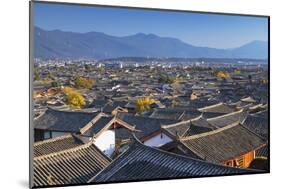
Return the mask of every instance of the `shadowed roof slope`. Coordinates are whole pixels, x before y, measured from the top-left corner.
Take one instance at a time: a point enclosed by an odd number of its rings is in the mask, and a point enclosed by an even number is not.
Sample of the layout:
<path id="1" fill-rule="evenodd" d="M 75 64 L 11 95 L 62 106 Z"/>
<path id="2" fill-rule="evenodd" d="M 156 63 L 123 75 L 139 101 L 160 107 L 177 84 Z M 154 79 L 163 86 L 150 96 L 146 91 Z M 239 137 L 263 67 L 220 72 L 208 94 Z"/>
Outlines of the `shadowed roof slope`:
<path id="1" fill-rule="evenodd" d="M 125 181 L 146 180 L 166 178 L 194 177 L 195 176 L 218 175 L 233 174 L 255 172 L 252 170 L 240 169 L 228 167 L 220 165 L 209 163 L 202 161 L 171 153 L 163 151 L 159 149 L 146 146 L 141 143 L 135 139 L 135 140 L 125 152 L 124 152 L 107 167 L 104 169 L 88 182 L 93 183 L 104 182 Z"/>
<path id="2" fill-rule="evenodd" d="M 139 139 L 143 137 L 147 136 L 153 133 L 161 130 L 161 125 L 168 124 L 170 124 L 178 122 L 177 120 L 161 119 L 152 118 L 140 116 L 135 116 L 130 114 L 124 113 L 118 113 L 117 116 L 117 118 L 135 127 L 136 130 L 138 130 L 135 134 Z M 123 138 L 123 139 L 132 137 L 131 136 L 131 133 L 124 129 L 120 129 L 116 130 L 116 136 L 119 138 Z"/>
<path id="3" fill-rule="evenodd" d="M 101 131 L 104 127 L 112 121 L 113 117 L 114 116 L 103 116 L 101 117 L 94 123 L 90 129 L 88 129 L 84 134 L 83 132 L 83 136 L 89 136 L 91 137 L 95 135 Z"/>
<path id="4" fill-rule="evenodd" d="M 253 115 L 249 115 L 243 123 L 243 125 L 252 131 L 253 131 L 259 135 L 265 138 L 268 138 L 268 118 L 261 115 L 260 117 L 259 114 L 255 114 Z"/>
<path id="5" fill-rule="evenodd" d="M 200 116 L 199 117 L 186 121 L 179 122 L 174 124 L 167 125 L 163 125 L 162 128 L 164 130 L 174 137 L 180 137 L 189 136 L 202 133 L 211 131 L 215 129 L 217 129 L 216 128 L 208 123 L 205 119 Z"/>
<path id="6" fill-rule="evenodd" d="M 54 153 L 47 155 L 36 157 L 33 159 L 34 177 L 34 186 L 38 187 L 42 186 L 51 185 L 78 184 L 85 183 L 94 176 L 101 170 L 109 164 L 111 160 L 105 155 L 91 142 L 80 146 L 56 153 Z"/>
<path id="7" fill-rule="evenodd" d="M 34 128 L 36 129 L 49 130 L 57 131 L 72 132 L 79 132 L 79 130 L 87 124 L 99 114 L 99 112 L 90 112 L 92 113 L 85 112 L 81 112 L 61 111 L 52 109 L 48 109 L 43 115 L 34 120 Z"/>

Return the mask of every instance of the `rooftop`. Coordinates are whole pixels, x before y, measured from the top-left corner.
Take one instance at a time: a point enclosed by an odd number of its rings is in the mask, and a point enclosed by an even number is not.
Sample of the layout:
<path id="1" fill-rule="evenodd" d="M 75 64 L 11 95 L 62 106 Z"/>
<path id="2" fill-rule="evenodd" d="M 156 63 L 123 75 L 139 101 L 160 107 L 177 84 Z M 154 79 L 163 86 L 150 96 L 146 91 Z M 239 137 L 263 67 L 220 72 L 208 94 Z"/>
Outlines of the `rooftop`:
<path id="1" fill-rule="evenodd" d="M 163 151 L 159 149 L 146 146 L 141 143 L 135 138 L 134 142 L 130 146 L 125 152 L 124 152 L 107 167 L 101 171 L 101 172 L 88 181 L 93 183 L 100 182 L 129 181 L 142 180 L 148 180 L 166 178 L 172 178 L 191 177 L 213 175 L 225 175 L 230 174 L 249 173 L 254 172 L 253 170 L 241 169 L 227 167 L 198 160 L 175 154 Z"/>
<path id="2" fill-rule="evenodd" d="M 58 152 L 33 158 L 34 180 L 34 186 L 38 187 L 42 186 L 53 185 L 78 184 L 86 182 L 109 164 L 111 160 L 105 155 L 91 142 L 76 147 Z"/>
<path id="3" fill-rule="evenodd" d="M 245 127 L 238 123 L 234 123 L 225 127 L 208 132 L 183 138 L 179 141 L 187 148 L 197 155 L 201 159 L 203 159 L 209 162 L 220 163 L 226 160 L 230 160 L 238 157 L 246 153 L 257 149 L 265 145 L 267 141 Z"/>
<path id="4" fill-rule="evenodd" d="M 80 132 L 81 127 L 82 128 L 92 120 L 100 113 L 98 112 L 83 112 L 63 111 L 58 110 L 50 109 L 51 108 L 47 109 L 45 113 L 34 120 L 34 128 L 37 129 L 48 130 L 59 131 L 68 132 L 72 132 L 77 133 L 75 132 Z"/>

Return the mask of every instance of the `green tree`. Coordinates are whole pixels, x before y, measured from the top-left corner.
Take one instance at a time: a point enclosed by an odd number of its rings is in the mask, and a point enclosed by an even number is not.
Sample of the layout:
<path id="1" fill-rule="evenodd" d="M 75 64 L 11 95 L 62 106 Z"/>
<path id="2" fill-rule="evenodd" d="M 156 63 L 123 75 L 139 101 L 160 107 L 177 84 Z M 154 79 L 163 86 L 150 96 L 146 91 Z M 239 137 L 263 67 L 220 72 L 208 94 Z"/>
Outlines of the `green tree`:
<path id="1" fill-rule="evenodd" d="M 40 80 L 40 75 L 37 69 L 36 71 L 35 69 L 34 74 L 34 81 L 36 81 Z"/>
<path id="2" fill-rule="evenodd" d="M 166 75 L 162 75 L 160 76 L 158 81 L 161 83 L 166 83 L 170 84 L 174 83 L 179 79 L 176 77 Z"/>
<path id="3" fill-rule="evenodd" d="M 51 86 L 54 87 L 58 87 L 59 86 L 59 82 L 55 81 L 53 81 L 52 83 L 51 81 Z"/>

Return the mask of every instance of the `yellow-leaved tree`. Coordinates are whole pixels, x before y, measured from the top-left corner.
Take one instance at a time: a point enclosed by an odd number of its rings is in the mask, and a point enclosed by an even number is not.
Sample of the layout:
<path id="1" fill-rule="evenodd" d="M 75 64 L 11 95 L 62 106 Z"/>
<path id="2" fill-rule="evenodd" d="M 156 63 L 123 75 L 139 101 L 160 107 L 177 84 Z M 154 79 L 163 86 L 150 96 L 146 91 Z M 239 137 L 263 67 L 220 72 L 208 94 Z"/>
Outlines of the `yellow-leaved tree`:
<path id="1" fill-rule="evenodd" d="M 154 103 L 155 101 L 155 100 L 149 97 L 142 97 L 144 98 L 140 98 L 136 100 L 136 111 L 139 113 L 144 112 L 142 111 L 148 110 L 150 109 L 150 105 Z"/>
<path id="2" fill-rule="evenodd" d="M 70 105 L 71 107 L 79 109 L 85 106 L 86 102 L 85 104 L 85 100 L 84 98 L 80 93 L 69 87 L 65 87 L 64 86 L 63 91 L 65 95 L 65 100 L 66 104 Z"/>
<path id="3" fill-rule="evenodd" d="M 235 69 L 234 73 L 237 74 L 241 74 L 241 70 L 239 69 Z"/>
<path id="4" fill-rule="evenodd" d="M 230 76 L 228 72 L 224 71 L 218 71 L 216 74 L 217 77 L 222 78 L 229 78 Z"/>
<path id="5" fill-rule="evenodd" d="M 82 77 L 78 76 L 80 77 L 76 77 L 74 81 L 75 87 L 79 89 L 84 88 L 88 88 L 88 89 L 92 88 L 93 84 L 94 86 L 95 81 L 93 79 Z"/>

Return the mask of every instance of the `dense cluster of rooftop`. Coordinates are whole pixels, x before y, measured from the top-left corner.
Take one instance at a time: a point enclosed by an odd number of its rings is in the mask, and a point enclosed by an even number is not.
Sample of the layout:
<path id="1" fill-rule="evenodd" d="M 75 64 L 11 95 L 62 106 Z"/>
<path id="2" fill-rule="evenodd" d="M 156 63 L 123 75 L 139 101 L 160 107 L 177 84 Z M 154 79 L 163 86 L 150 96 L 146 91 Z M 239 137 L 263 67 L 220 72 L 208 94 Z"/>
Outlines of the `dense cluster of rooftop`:
<path id="1" fill-rule="evenodd" d="M 67 61 L 62 63 L 52 64 L 38 61 L 35 68 L 36 74 L 33 96 L 34 108 L 34 165 L 34 186 L 88 183 L 94 183 L 175 178 L 267 172 L 268 138 L 268 71 L 266 66 L 251 64 L 211 64 L 201 63 L 172 66 L 167 62 L 144 64 L 130 60 L 124 62 L 120 61 L 116 62 L 92 62 L 92 64 L 81 61 L 72 64 Z M 65 87 L 70 87 L 82 95 L 85 102 L 81 107 L 72 107 L 66 100 Z M 75 82 L 77 77 L 93 79 L 93 84 L 89 87 L 76 87 Z"/>

